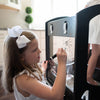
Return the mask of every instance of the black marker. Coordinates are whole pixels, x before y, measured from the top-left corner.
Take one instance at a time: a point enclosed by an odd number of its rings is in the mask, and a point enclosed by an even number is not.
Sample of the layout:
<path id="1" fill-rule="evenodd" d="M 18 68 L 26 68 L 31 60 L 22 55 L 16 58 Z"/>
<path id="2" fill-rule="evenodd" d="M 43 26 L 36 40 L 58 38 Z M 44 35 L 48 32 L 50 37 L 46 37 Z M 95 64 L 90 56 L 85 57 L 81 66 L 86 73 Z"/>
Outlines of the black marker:
<path id="1" fill-rule="evenodd" d="M 55 54 L 51 57 L 50 57 L 48 61 L 53 59 L 57 57 L 57 54 Z M 46 63 L 46 61 L 43 62 Z"/>
<path id="2" fill-rule="evenodd" d="M 48 59 L 50 60 L 56 58 L 57 56 L 55 53 L 53 56 Z"/>

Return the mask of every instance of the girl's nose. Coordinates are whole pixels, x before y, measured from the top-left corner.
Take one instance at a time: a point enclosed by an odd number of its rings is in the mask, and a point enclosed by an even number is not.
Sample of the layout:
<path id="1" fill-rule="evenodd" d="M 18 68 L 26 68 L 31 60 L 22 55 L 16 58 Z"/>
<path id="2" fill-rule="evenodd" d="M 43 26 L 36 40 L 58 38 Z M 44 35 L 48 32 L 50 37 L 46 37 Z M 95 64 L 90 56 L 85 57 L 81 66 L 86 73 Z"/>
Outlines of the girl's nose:
<path id="1" fill-rule="evenodd" d="M 39 48 L 39 53 L 41 53 L 41 50 Z"/>

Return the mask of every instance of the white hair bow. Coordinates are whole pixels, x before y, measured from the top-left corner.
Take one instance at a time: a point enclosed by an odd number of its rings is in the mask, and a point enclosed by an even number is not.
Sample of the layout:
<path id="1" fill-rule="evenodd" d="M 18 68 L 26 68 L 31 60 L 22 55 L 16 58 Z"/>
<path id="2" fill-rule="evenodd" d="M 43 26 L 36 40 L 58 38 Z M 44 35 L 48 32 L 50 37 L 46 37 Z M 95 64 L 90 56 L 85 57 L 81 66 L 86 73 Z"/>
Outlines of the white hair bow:
<path id="1" fill-rule="evenodd" d="M 18 48 L 22 48 L 26 46 L 28 42 L 29 44 L 30 41 L 27 37 L 23 35 L 21 37 L 21 35 L 23 31 L 21 27 L 19 26 L 14 26 L 16 27 L 12 27 L 10 30 L 8 27 L 8 35 L 11 37 L 15 37 L 13 38 L 18 37 L 18 39 L 16 41 Z"/>

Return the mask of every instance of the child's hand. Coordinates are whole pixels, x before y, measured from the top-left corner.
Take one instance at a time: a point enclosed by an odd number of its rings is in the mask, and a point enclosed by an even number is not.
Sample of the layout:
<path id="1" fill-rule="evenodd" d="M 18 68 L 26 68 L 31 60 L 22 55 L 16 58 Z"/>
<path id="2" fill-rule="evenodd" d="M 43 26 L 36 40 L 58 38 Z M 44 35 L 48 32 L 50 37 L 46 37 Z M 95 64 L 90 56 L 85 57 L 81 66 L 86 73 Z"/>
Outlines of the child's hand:
<path id="1" fill-rule="evenodd" d="M 51 66 L 54 66 L 55 64 L 53 60 L 49 60 L 48 62 L 49 62 Z"/>
<path id="2" fill-rule="evenodd" d="M 43 63 L 42 61 L 41 68 L 44 73 L 45 72 L 47 68 L 48 61 L 44 61 Z"/>
<path id="3" fill-rule="evenodd" d="M 67 60 L 67 55 L 66 51 L 62 48 L 59 48 L 57 52 L 57 57 L 59 66 L 60 65 L 65 65 Z"/>

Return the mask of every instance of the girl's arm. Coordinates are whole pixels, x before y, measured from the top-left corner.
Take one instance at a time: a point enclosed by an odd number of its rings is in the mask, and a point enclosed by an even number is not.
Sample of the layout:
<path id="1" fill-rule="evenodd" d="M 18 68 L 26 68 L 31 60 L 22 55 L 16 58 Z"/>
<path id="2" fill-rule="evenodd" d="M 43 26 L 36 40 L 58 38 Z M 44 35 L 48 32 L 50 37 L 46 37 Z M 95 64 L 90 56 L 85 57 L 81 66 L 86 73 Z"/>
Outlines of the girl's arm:
<path id="1" fill-rule="evenodd" d="M 17 85 L 18 88 L 26 92 L 34 95 L 41 98 L 52 100 L 62 100 L 64 95 L 65 90 L 66 78 L 66 67 L 67 55 L 65 51 L 61 48 L 62 49 L 58 49 L 57 55 L 58 63 L 57 75 L 54 83 L 52 87 L 44 84 L 36 79 L 35 79 L 31 77 L 26 75 L 22 75 L 20 76 L 16 79 Z"/>

